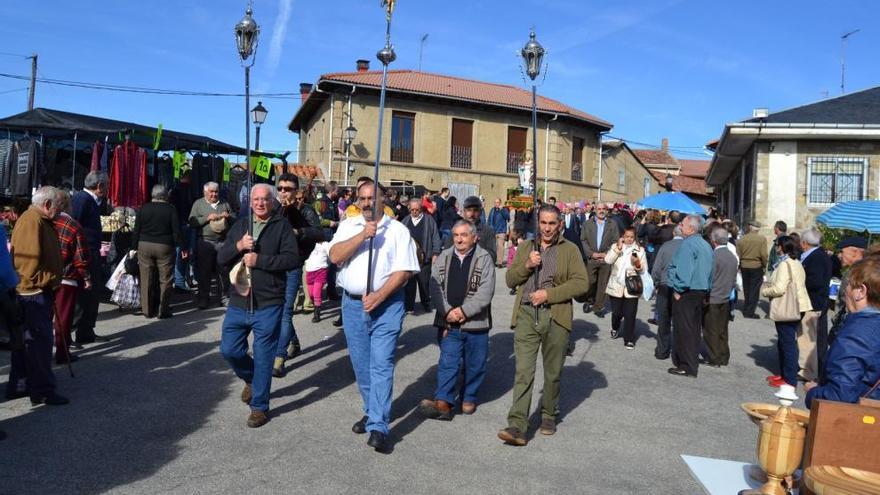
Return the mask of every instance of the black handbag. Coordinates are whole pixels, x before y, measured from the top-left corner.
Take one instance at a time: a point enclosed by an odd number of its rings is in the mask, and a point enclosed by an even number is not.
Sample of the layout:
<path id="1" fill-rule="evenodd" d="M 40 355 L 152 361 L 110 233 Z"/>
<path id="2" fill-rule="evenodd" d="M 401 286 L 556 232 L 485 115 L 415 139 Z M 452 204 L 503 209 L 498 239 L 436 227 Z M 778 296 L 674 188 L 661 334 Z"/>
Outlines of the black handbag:
<path id="1" fill-rule="evenodd" d="M 643 291 L 643 283 L 641 277 L 638 275 L 630 275 L 625 277 L 625 287 L 627 292 L 632 296 L 638 296 L 642 295 Z"/>

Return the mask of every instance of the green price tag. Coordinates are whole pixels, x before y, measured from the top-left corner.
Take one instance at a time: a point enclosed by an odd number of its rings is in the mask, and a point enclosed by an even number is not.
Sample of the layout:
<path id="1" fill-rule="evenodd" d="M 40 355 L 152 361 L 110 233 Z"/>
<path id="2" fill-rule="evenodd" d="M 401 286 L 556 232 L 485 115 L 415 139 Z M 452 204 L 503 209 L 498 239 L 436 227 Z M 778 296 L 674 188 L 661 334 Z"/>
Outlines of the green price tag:
<path id="1" fill-rule="evenodd" d="M 153 149 L 154 151 L 158 151 L 160 145 L 163 127 L 162 123 L 159 123 L 158 125 L 156 134 L 154 138 Z"/>
<path id="2" fill-rule="evenodd" d="M 251 167 L 254 171 L 254 174 L 265 179 L 269 179 L 271 170 L 271 162 L 269 158 L 264 156 L 258 157 L 251 157 Z"/>
<path id="3" fill-rule="evenodd" d="M 222 179 L 224 183 L 228 183 L 230 180 L 230 172 L 231 168 L 230 163 L 228 159 L 224 159 L 224 165 Z"/>
<path id="4" fill-rule="evenodd" d="M 184 152 L 180 151 L 175 151 L 173 157 L 173 176 L 175 179 L 179 179 L 181 174 L 182 169 L 186 162 L 186 156 Z"/>

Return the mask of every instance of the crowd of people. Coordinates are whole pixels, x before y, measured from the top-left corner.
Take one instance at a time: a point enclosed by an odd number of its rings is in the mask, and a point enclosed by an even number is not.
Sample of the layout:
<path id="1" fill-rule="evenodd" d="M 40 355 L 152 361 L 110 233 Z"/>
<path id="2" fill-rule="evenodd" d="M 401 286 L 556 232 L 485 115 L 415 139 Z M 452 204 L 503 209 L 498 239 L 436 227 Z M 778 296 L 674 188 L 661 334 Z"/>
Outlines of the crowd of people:
<path id="1" fill-rule="evenodd" d="M 659 360 L 671 360 L 670 374 L 697 378 L 701 364 L 721 368 L 732 360 L 727 333 L 742 293 L 741 319 L 757 319 L 760 297 L 770 300 L 767 315 L 776 325 L 779 374 L 767 377 L 780 398 L 793 399 L 801 382 L 809 404 L 817 398 L 854 402 L 863 395 L 880 396 L 880 252 L 863 237 L 844 238 L 831 254 L 822 247 L 822 233 L 814 227 L 791 235 L 782 221 L 774 226 L 775 238 L 769 243 L 754 220 L 743 228 L 715 211 L 705 216 L 648 210 L 632 211 L 624 204 L 559 203 L 552 197 L 529 208 L 512 208 L 496 197 L 490 205 L 476 195 L 459 202 L 446 188 L 409 199 L 362 176 L 351 189 L 330 182 L 320 188 L 285 173 L 273 184 L 255 184 L 238 212 L 221 198 L 220 185 L 209 181 L 195 200 L 185 173 L 176 188 L 154 187 L 149 201 L 137 213 L 126 258 L 137 260 L 141 312 L 145 318 L 172 319 L 172 292 L 190 293 L 197 309 L 225 306 L 220 351 L 243 384 L 241 400 L 249 405 L 248 427 L 267 424 L 272 378 L 284 377 L 286 362 L 302 352 L 293 316 L 300 307 L 318 324 L 330 303 L 341 307 L 333 326 L 342 327 L 364 408 L 352 431 L 369 434 L 368 445 L 379 451 L 387 450 L 396 346 L 406 315 L 415 313 L 417 292 L 422 313 L 433 312 L 440 352 L 435 393 L 417 406 L 427 418 L 449 420 L 457 411 L 472 415 L 478 408 L 488 353 L 497 270 L 503 270 L 505 283 L 515 297 L 509 325 L 514 330 L 515 382 L 506 425 L 497 436 L 508 445 L 525 445 L 538 352 L 543 360 L 544 384 L 539 433 L 555 434 L 563 363 L 572 346 L 574 307 L 601 320 L 610 312 L 609 335 L 631 350 L 636 348 L 639 299 L 655 302 L 648 322 L 657 326 L 653 354 Z M 33 404 L 62 405 L 70 401 L 57 392 L 52 365 L 76 361 L 75 348 L 103 339 L 93 331 L 107 271 L 101 251 L 101 216 L 109 213 L 107 175 L 95 171 L 85 178 L 85 189 L 72 195 L 50 186 L 39 188 L 13 229 L 9 252 L 3 228 L 0 236 L 0 302 L 13 351 L 6 398 L 29 397 Z"/>

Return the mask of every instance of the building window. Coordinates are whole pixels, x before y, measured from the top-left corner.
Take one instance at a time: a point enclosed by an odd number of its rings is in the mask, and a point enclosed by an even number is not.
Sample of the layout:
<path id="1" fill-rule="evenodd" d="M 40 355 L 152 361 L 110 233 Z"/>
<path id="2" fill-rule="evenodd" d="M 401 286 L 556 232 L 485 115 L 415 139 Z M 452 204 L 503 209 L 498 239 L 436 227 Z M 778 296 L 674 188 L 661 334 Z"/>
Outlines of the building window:
<path id="1" fill-rule="evenodd" d="M 618 173 L 618 190 L 621 191 L 625 190 L 626 186 L 626 173 L 624 169 L 620 169 Z"/>
<path id="2" fill-rule="evenodd" d="M 525 154 L 528 130 L 526 128 L 512 127 L 508 127 L 508 135 L 506 161 L 506 172 L 512 174 L 518 174 L 518 168 L 524 159 Z"/>
<path id="3" fill-rule="evenodd" d="M 646 177 L 643 180 L 643 196 L 646 197 L 650 195 L 650 179 Z"/>
<path id="4" fill-rule="evenodd" d="M 458 169 L 472 169 L 473 121 L 457 119 L 453 119 L 452 126 L 451 160 L 450 167 Z"/>
<path id="5" fill-rule="evenodd" d="M 810 157 L 808 161 L 808 203 L 815 204 L 831 204 L 848 201 L 865 199 L 866 176 L 868 168 L 868 162 L 866 158 L 852 157 Z"/>
<path id="6" fill-rule="evenodd" d="M 392 116 L 391 145 L 391 161 L 409 163 L 413 163 L 414 159 L 414 127 L 415 113 L 393 111 Z"/>
<path id="7" fill-rule="evenodd" d="M 571 180 L 579 182 L 583 181 L 583 157 L 584 139 L 579 137 L 573 137 L 572 142 L 572 153 Z"/>

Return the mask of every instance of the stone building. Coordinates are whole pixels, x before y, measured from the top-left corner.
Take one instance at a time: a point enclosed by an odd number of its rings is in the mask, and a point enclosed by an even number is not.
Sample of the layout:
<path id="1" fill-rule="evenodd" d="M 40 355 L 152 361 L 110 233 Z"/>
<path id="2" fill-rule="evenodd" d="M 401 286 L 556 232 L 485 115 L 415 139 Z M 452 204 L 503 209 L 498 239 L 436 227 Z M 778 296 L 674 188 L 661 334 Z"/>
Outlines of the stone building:
<path id="1" fill-rule="evenodd" d="M 707 186 L 706 177 L 710 164 L 710 160 L 693 160 L 676 158 L 669 151 L 669 143 L 667 138 L 663 138 L 659 149 L 638 149 L 632 150 L 651 172 L 654 178 L 666 189 L 667 178 L 671 180 L 671 191 L 678 191 L 684 193 L 693 200 L 706 208 L 715 206 L 716 198 L 711 188 Z"/>
<path id="2" fill-rule="evenodd" d="M 602 176 L 593 178 L 595 182 L 603 184 L 600 200 L 607 202 L 618 202 L 631 203 L 646 196 L 663 191 L 661 184 L 652 174 L 652 173 L 625 142 L 617 140 L 607 140 L 602 142 L 603 156 L 603 163 Z"/>
<path id="3" fill-rule="evenodd" d="M 757 219 L 768 231 L 776 220 L 785 221 L 791 229 L 800 230 L 813 225 L 817 216 L 834 204 L 851 200 L 878 199 L 880 195 L 880 87 L 870 89 L 770 114 L 766 109 L 757 109 L 751 119 L 726 125 L 719 140 L 708 145 L 716 151 L 706 181 L 715 187 L 719 207 L 740 222 Z"/>
<path id="4" fill-rule="evenodd" d="M 524 157 L 532 153 L 531 92 L 517 87 L 410 70 L 389 70 L 386 105 L 382 126 L 381 181 L 386 184 L 421 186 L 433 191 L 448 186 L 453 194 L 460 197 L 472 194 L 505 198 L 510 190 L 518 186 L 518 168 Z M 377 138 L 378 110 L 382 71 L 369 71 L 368 61 L 358 61 L 357 72 L 323 74 L 314 85 L 302 83 L 303 102 L 289 124 L 289 130 L 299 133 L 299 164 L 321 166 L 325 177 L 343 184 L 351 183 L 359 176 L 372 176 Z M 612 128 L 612 124 L 560 102 L 538 95 L 537 176 L 538 190 L 563 201 L 596 199 L 601 194 L 610 198 L 618 195 L 616 184 L 608 191 L 598 183 L 601 135 Z M 357 129 L 356 139 L 347 147 L 343 133 L 350 125 Z"/>

